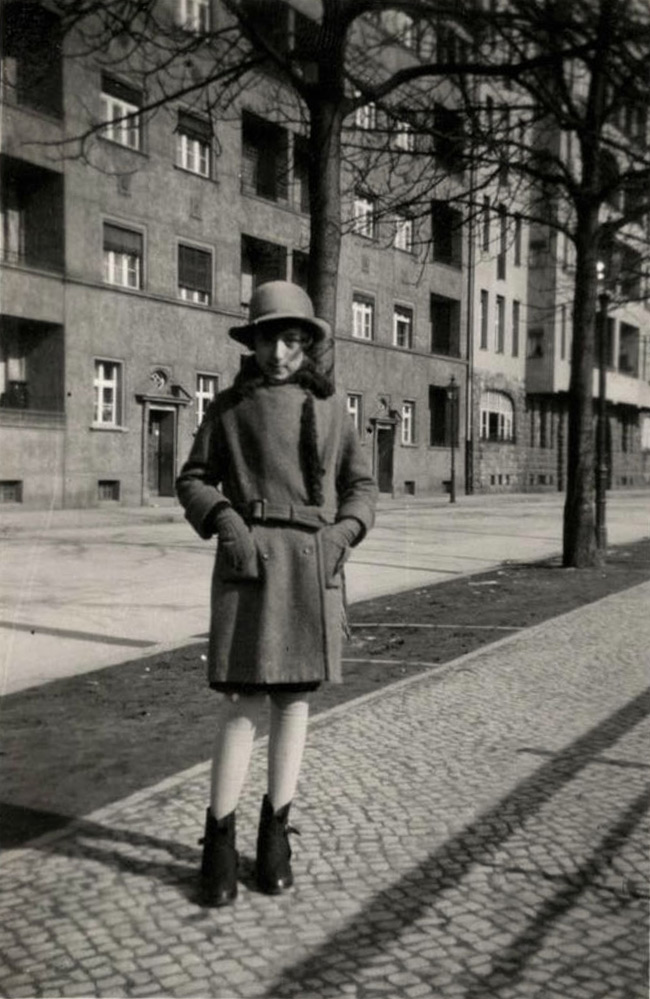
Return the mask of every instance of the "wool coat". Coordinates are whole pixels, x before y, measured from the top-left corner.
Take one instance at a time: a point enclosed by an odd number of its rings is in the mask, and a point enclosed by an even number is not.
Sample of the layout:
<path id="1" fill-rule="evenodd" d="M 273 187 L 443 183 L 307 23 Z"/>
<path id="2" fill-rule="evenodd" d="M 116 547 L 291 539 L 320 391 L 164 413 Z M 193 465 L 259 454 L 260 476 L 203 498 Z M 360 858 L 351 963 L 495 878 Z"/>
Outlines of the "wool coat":
<path id="1" fill-rule="evenodd" d="M 245 394 L 232 387 L 219 394 L 207 411 L 177 482 L 177 493 L 190 523 L 201 537 L 209 537 L 211 516 L 217 504 L 230 503 L 248 522 L 256 553 L 254 562 L 235 574 L 217 548 L 212 580 L 208 679 L 210 683 L 268 684 L 322 681 L 340 682 L 343 605 L 340 572 L 326 579 L 321 532 L 325 526 L 345 517 L 353 517 L 360 523 L 359 542 L 373 523 L 377 488 L 342 395 L 312 396 L 322 501 L 315 507 L 302 445 L 305 400 L 309 390 L 294 381 L 276 384 L 263 382 Z M 267 507 L 271 517 L 248 516 L 254 509 L 259 515 Z"/>

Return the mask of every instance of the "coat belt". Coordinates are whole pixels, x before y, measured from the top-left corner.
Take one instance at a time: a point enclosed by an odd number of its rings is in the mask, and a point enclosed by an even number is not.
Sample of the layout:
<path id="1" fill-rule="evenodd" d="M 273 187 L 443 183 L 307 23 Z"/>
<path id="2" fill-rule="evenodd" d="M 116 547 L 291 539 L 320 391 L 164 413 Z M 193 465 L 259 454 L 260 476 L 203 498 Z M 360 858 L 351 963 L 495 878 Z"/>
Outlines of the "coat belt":
<path id="1" fill-rule="evenodd" d="M 319 528 L 327 524 L 333 523 L 335 518 L 335 511 L 324 507 L 293 504 L 276 504 L 262 499 L 236 505 L 236 509 L 247 523 L 263 523 L 267 521 L 271 521 L 307 527 Z"/>

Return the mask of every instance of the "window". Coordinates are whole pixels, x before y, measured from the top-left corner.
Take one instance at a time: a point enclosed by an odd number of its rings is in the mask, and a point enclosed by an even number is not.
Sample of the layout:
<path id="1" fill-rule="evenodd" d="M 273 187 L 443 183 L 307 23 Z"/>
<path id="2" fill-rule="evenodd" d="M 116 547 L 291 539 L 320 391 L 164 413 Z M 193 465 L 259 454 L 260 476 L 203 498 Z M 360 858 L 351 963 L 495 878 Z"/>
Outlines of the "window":
<path id="1" fill-rule="evenodd" d="M 362 422 L 362 397 L 360 394 L 352 393 L 348 393 L 347 398 L 347 410 L 352 420 L 356 430 L 359 435 L 361 434 Z"/>
<path id="2" fill-rule="evenodd" d="M 541 359 L 544 355 L 544 332 L 543 328 L 533 328 L 528 330 L 527 347 L 527 357 L 530 359 Z"/>
<path id="3" fill-rule="evenodd" d="M 640 336 L 638 327 L 622 322 L 620 325 L 620 340 L 619 345 L 618 368 L 621 373 L 635 377 L 639 377 L 639 356 Z"/>
<path id="4" fill-rule="evenodd" d="M 202 33 L 207 32 L 210 28 L 210 7 L 209 0 L 178 0 L 178 23 L 185 30 L 197 33 Z"/>
<path id="5" fill-rule="evenodd" d="M 202 422 L 208 407 L 217 394 L 219 387 L 219 376 L 215 374 L 208 374 L 198 373 L 196 379 L 196 403 L 197 425 L 198 427 Z"/>
<path id="6" fill-rule="evenodd" d="M 443 386 L 429 386 L 429 446 L 446 447 L 451 445 L 451 416 L 450 405 L 447 393 L 447 388 Z"/>
<path id="7" fill-rule="evenodd" d="M 353 312 L 353 326 L 352 333 L 353 337 L 364 340 L 372 340 L 374 336 L 374 300 L 370 297 L 355 293 L 353 296 L 352 308 Z"/>
<path id="8" fill-rule="evenodd" d="M 122 424 L 122 366 L 121 362 L 97 359 L 94 366 L 94 405 L 93 422 L 96 426 L 117 427 Z"/>
<path id="9" fill-rule="evenodd" d="M 514 241 L 514 266 L 521 266 L 522 258 L 522 218 L 517 214 L 515 218 Z M 565 236 L 565 248 L 567 245 L 567 240 Z"/>
<path id="10" fill-rule="evenodd" d="M 413 220 L 402 216 L 398 216 L 395 223 L 395 231 L 394 244 L 395 248 L 408 252 L 413 252 Z"/>
<path id="11" fill-rule="evenodd" d="M 480 293 L 480 349 L 488 349 L 488 320 L 489 298 L 489 291 L 482 289 Z"/>
<path id="12" fill-rule="evenodd" d="M 464 152 L 465 140 L 462 115 L 457 110 L 447 108 L 440 104 L 436 104 L 434 111 L 433 131 L 434 141 L 434 150 L 439 166 L 451 173 L 462 173 L 464 165 Z"/>
<path id="13" fill-rule="evenodd" d="M 354 211 L 353 231 L 357 234 L 370 239 L 374 238 L 375 226 L 375 201 L 367 196 L 357 195 L 354 200 L 353 213 Z"/>
<path id="14" fill-rule="evenodd" d="M 119 501 L 120 497 L 120 480 L 98 480 L 98 502 L 112 501 L 111 502 Z"/>
<path id="15" fill-rule="evenodd" d="M 294 197 L 293 201 L 294 207 L 307 215 L 310 211 L 309 188 L 309 154 L 308 141 L 304 136 L 296 135 L 294 139 L 293 152 L 293 177 Z"/>
<path id="16" fill-rule="evenodd" d="M 22 205 L 15 185 L 7 185 L 7 191 L 3 190 L 3 199 L 5 203 L 0 206 L 0 259 L 14 263 L 23 261 L 25 257 L 25 212 Z"/>
<path id="17" fill-rule="evenodd" d="M 650 451 L 650 416 L 646 415 L 643 415 L 641 421 L 641 448 L 645 451 Z"/>
<path id="18" fill-rule="evenodd" d="M 413 151 L 415 142 L 413 128 L 409 122 L 402 121 L 398 121 L 395 126 L 395 130 L 393 134 L 393 144 L 396 149 L 409 152 Z"/>
<path id="19" fill-rule="evenodd" d="M 510 397 L 499 391 L 487 391 L 482 394 L 480 404 L 480 433 L 481 439 L 495 441 L 505 441 L 512 442 L 514 438 L 514 405 Z"/>
<path id="20" fill-rule="evenodd" d="M 178 292 L 181 299 L 198 304 L 207 305 L 211 304 L 212 290 L 212 256 L 210 252 L 186 245 L 178 244 Z"/>
<path id="21" fill-rule="evenodd" d="M 431 336 L 431 353 L 457 357 L 460 357 L 460 302 L 440 295 L 432 294 L 430 300 Z"/>
<path id="22" fill-rule="evenodd" d="M 309 254 L 303 251 L 294 249 L 291 255 L 291 281 L 306 291 L 308 291 L 308 282 Z"/>
<path id="23" fill-rule="evenodd" d="M 432 201 L 432 208 L 431 212 L 432 224 L 433 257 L 434 261 L 450 265 L 458 268 L 462 266 L 462 216 L 461 212 L 450 207 L 446 201 Z"/>
<path id="24" fill-rule="evenodd" d="M 101 86 L 102 90 L 101 95 L 102 120 L 107 123 L 102 132 L 104 138 L 135 150 L 141 149 L 142 139 L 141 118 L 138 114 L 143 102 L 141 91 L 113 78 L 102 75 Z"/>
<path id="25" fill-rule="evenodd" d="M 489 196 L 484 196 L 482 210 L 482 250 L 486 252 L 490 250 L 490 200 Z"/>
<path id="26" fill-rule="evenodd" d="M 0 86 L 0 95 L 5 101 L 15 102 L 52 115 L 61 116 L 63 102 L 62 71 L 62 43 L 63 35 L 61 19 L 46 9 L 42 4 L 13 2 L 2 4 L 2 60 Z"/>
<path id="27" fill-rule="evenodd" d="M 355 116 L 355 123 L 356 127 L 362 130 L 374 130 L 376 127 L 376 105 L 372 102 L 360 106 L 356 109 Z"/>
<path id="28" fill-rule="evenodd" d="M 495 328 L 496 353 L 504 353 L 505 347 L 505 298 L 502 296 L 496 296 L 496 303 Z"/>
<path id="29" fill-rule="evenodd" d="M 0 480 L 0 504 L 5 503 L 23 503 L 23 484 L 22 480 Z"/>
<path id="30" fill-rule="evenodd" d="M 288 163 L 288 134 L 286 129 L 267 121 L 248 111 L 242 113 L 242 189 L 245 194 L 252 194 L 272 201 L 287 200 Z"/>
<path id="31" fill-rule="evenodd" d="M 178 122 L 176 132 L 176 165 L 181 168 L 204 177 L 211 177 L 211 154 L 212 128 L 210 123 L 204 119 L 181 110 L 178 113 Z"/>
<path id="32" fill-rule="evenodd" d="M 109 223 L 103 224 L 104 281 L 109 284 L 136 289 L 142 288 L 143 238 L 141 233 Z"/>
<path id="33" fill-rule="evenodd" d="M 521 309 L 519 300 L 513 300 L 512 307 L 512 357 L 519 357 L 520 320 Z"/>
<path id="34" fill-rule="evenodd" d="M 413 345 L 413 310 L 409 307 L 395 305 L 394 309 L 393 322 L 393 345 L 402 348 L 411 349 Z"/>
<path id="35" fill-rule="evenodd" d="M 497 279 L 502 280 L 506 278 L 507 233 L 507 216 L 505 207 L 501 205 L 498 209 L 499 225 L 499 251 L 497 257 Z"/>
<path id="36" fill-rule="evenodd" d="M 401 431 L 401 443 L 404 445 L 411 445 L 415 443 L 415 401 L 404 400 L 402 407 L 401 416 L 402 416 Z"/>
<path id="37" fill-rule="evenodd" d="M 241 302 L 243 306 L 247 306 L 253 291 L 259 284 L 273 280 L 285 280 L 287 275 L 287 247 L 246 235 L 241 236 Z"/>

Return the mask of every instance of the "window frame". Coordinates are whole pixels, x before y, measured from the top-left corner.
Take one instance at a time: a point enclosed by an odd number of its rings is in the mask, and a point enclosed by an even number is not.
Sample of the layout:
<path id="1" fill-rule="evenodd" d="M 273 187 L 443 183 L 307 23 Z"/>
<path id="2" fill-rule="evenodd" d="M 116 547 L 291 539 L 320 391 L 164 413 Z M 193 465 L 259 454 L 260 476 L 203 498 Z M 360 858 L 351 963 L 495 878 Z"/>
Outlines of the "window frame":
<path id="1" fill-rule="evenodd" d="M 397 216 L 395 222 L 395 229 L 393 245 L 395 249 L 412 254 L 414 249 L 414 226 L 413 219 L 407 216 Z M 402 239 L 402 234 L 406 235 Z"/>
<path id="2" fill-rule="evenodd" d="M 96 356 L 93 359 L 93 414 L 92 427 L 106 429 L 121 429 L 124 425 L 124 362 L 118 359 Z M 113 415 L 113 419 L 103 419 L 103 413 L 107 403 L 102 398 L 102 392 L 112 388 L 114 395 L 110 405 Z M 115 369 L 115 377 L 111 379 L 104 376 L 100 369 L 107 364 Z"/>
<path id="3" fill-rule="evenodd" d="M 360 292 L 353 292 L 352 301 L 352 338 L 366 342 L 372 342 L 375 338 L 375 300 L 373 296 Z"/>
<path id="4" fill-rule="evenodd" d="M 211 25 L 211 15 L 210 0 L 177 0 L 177 19 L 179 27 L 183 30 L 190 33 L 199 35 L 210 31 Z"/>
<path id="5" fill-rule="evenodd" d="M 177 245 L 177 293 L 180 300 L 201 306 L 212 306 L 214 294 L 214 255 L 211 249 L 206 247 L 188 243 L 178 240 Z M 209 276 L 209 289 L 193 288 L 188 284 L 182 284 L 181 280 L 183 267 L 180 261 L 184 250 L 190 253 L 201 254 L 207 258 L 207 272 Z"/>
<path id="6" fill-rule="evenodd" d="M 514 401 L 507 393 L 492 389 L 485 389 L 482 394 L 479 401 L 479 434 L 480 440 L 496 443 L 515 443 L 515 410 Z M 491 431 L 494 426 L 497 432 Z"/>
<path id="7" fill-rule="evenodd" d="M 506 306 L 506 298 L 502 295 L 497 295 L 495 305 L 495 353 L 500 354 L 505 354 L 506 326 L 505 318 Z"/>
<path id="8" fill-rule="evenodd" d="M 100 136 L 105 140 L 137 152 L 143 152 L 143 125 L 141 111 L 144 101 L 144 95 L 140 89 L 124 83 L 118 79 L 107 74 L 102 74 L 100 85 L 100 99 L 102 126 Z M 128 100 L 129 94 L 134 100 Z"/>
<path id="9" fill-rule="evenodd" d="M 406 350 L 413 350 L 414 323 L 414 311 L 411 306 L 395 303 L 393 309 L 393 346 L 399 349 Z M 400 338 L 399 331 L 400 322 L 408 326 L 405 332 L 404 343 L 399 342 Z"/>
<path id="10" fill-rule="evenodd" d="M 375 240 L 376 223 L 375 222 L 376 200 L 369 195 L 358 193 L 354 195 L 353 206 L 353 233 L 365 239 Z"/>
<path id="11" fill-rule="evenodd" d="M 402 418 L 400 432 L 400 439 L 402 446 L 412 446 L 416 444 L 416 400 L 406 399 L 402 402 L 401 413 Z"/>
<path id="12" fill-rule="evenodd" d="M 133 291 L 139 291 L 144 289 L 145 234 L 143 230 L 131 227 L 109 219 L 104 219 L 102 223 L 102 245 L 103 283 L 113 288 L 121 288 Z M 130 254 L 128 250 L 111 249 L 107 248 L 107 227 L 138 237 L 139 241 L 139 252 Z M 135 276 L 135 284 L 127 279 L 131 271 Z M 122 280 L 115 279 L 121 276 Z"/>
<path id="13" fill-rule="evenodd" d="M 213 174 L 212 135 L 212 126 L 209 121 L 184 109 L 179 108 L 177 117 L 175 163 L 178 168 L 206 179 L 211 179 Z"/>
<path id="14" fill-rule="evenodd" d="M 363 397 L 361 393 L 351 392 L 346 393 L 346 406 L 348 414 L 352 420 L 358 435 L 361 436 L 363 422 L 362 418 L 363 408 Z"/>
<path id="15" fill-rule="evenodd" d="M 195 398 L 196 406 L 197 428 L 201 425 L 208 407 L 219 392 L 220 378 L 220 374 L 215 372 L 197 371 L 195 383 Z M 214 392 L 210 393 L 203 390 L 201 383 L 202 379 L 206 379 L 214 382 Z"/>

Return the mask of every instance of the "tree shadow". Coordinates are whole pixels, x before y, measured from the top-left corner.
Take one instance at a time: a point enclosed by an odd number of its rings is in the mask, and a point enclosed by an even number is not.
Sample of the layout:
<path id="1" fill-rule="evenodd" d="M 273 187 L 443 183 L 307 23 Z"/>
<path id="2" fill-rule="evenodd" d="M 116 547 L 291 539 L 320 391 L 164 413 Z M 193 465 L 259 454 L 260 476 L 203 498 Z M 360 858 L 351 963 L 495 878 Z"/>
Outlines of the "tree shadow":
<path id="1" fill-rule="evenodd" d="M 607 749 L 650 714 L 650 692 L 650 687 L 546 762 L 505 796 L 400 879 L 376 895 L 310 956 L 284 971 L 269 987 L 265 995 L 274 999 L 296 994 L 297 983 L 319 979 L 325 969 L 336 964 L 337 971 L 352 970 L 372 963 L 394 944 L 397 938 L 435 906 L 436 899 L 444 892 L 457 886 L 473 866 L 490 864 L 496 850 L 520 830 L 558 792 Z M 501 986 L 508 987 L 520 976 L 532 956 L 538 951 L 551 927 L 604 868 L 616 851 L 631 833 L 650 802 L 650 792 L 645 792 L 627 809 L 590 858 L 573 875 L 568 875 L 552 899 L 542 904 L 533 920 L 495 960 L 495 970 L 483 980 L 470 985 L 466 999 L 482 999 L 497 995 Z M 441 932 L 450 920 L 444 907 L 437 911 Z"/>

